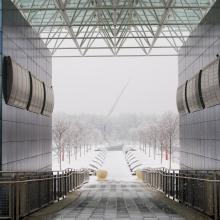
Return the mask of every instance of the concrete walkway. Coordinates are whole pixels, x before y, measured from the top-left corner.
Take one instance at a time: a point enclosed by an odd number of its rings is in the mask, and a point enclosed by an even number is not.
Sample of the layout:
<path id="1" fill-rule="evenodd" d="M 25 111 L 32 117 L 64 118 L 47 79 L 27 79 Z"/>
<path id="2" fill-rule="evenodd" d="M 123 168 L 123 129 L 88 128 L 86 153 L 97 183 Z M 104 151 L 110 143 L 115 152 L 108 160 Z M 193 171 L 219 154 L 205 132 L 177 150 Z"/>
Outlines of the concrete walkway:
<path id="1" fill-rule="evenodd" d="M 149 189 L 142 183 L 137 181 L 135 177 L 131 175 L 122 152 L 118 151 L 111 151 L 107 153 L 107 157 L 103 167 L 108 171 L 108 181 L 97 182 L 95 177 L 91 177 L 89 183 L 85 185 L 80 189 L 71 193 L 63 200 L 33 214 L 26 219 L 31 220 L 91 220 L 106 220 L 121 219 L 139 220 L 143 219 L 148 220 L 185 220 L 177 212 L 184 216 L 188 220 L 208 220 L 211 219 L 185 206 L 175 202 L 165 197 L 162 193 Z"/>
<path id="2" fill-rule="evenodd" d="M 126 219 L 137 220 L 141 219 L 152 220 L 183 220 L 184 218 L 180 217 L 177 213 L 165 204 L 166 203 L 156 201 L 151 194 L 151 192 L 146 190 L 143 184 L 138 182 L 127 182 L 108 181 L 104 182 L 96 183 L 91 183 L 84 186 L 81 190 L 81 195 L 73 202 L 69 206 L 55 214 L 46 219 L 55 220 L 71 220 L 75 219 L 80 220 L 99 220 Z"/>

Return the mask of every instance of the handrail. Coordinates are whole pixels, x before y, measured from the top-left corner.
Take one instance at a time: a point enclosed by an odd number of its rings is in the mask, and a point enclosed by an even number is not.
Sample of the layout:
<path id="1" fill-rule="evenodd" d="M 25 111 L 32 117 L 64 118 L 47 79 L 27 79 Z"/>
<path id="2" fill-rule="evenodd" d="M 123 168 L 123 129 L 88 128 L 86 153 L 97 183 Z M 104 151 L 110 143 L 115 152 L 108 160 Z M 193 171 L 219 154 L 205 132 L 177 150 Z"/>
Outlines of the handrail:
<path id="1" fill-rule="evenodd" d="M 13 219 L 11 220 L 19 219 L 26 216 L 35 211 L 38 210 L 55 201 L 59 201 L 60 199 L 65 197 L 69 192 L 74 190 L 80 187 L 84 184 L 89 181 L 89 174 L 88 170 L 84 169 L 78 170 L 74 170 L 70 168 L 65 170 L 57 172 L 12 172 L 2 171 L 0 178 L 0 219 Z"/>
<path id="2" fill-rule="evenodd" d="M 201 169 L 203 170 L 199 169 L 170 169 L 166 167 L 158 167 L 154 168 L 150 167 L 147 167 L 143 168 L 143 170 L 147 169 L 152 170 L 163 170 L 163 169 L 171 172 L 174 171 L 182 171 L 193 172 L 197 172 L 197 171 L 201 172 L 205 172 L 209 171 L 214 172 L 220 172 L 220 170 L 218 169 Z"/>
<path id="3" fill-rule="evenodd" d="M 86 170 L 86 168 L 81 169 L 77 169 L 67 168 L 64 170 L 59 170 L 43 171 L 0 171 L 0 175 L 2 173 L 24 173 L 24 174 L 28 173 L 32 174 L 31 173 L 35 174 L 33 173 L 41 174 L 39 173 L 46 174 L 46 173 L 51 174 L 53 172 L 60 172 L 62 173 L 67 171 L 65 170 L 76 171 Z"/>
<path id="4" fill-rule="evenodd" d="M 143 182 L 155 189 L 163 192 L 168 197 L 174 200 L 198 210 L 217 220 L 220 219 L 220 174 L 220 170 L 176 170 L 178 169 L 172 170 L 161 168 L 147 168 L 140 170 L 142 173 Z"/>
<path id="5" fill-rule="evenodd" d="M 187 179 L 196 180 L 208 182 L 213 182 L 217 183 L 220 182 L 220 180 L 208 179 L 197 178 L 193 177 L 179 176 L 176 178 L 183 179 Z M 173 177 L 173 175 L 170 175 L 164 174 L 160 172 L 158 173 L 165 177 Z"/>
<path id="6" fill-rule="evenodd" d="M 21 180 L 5 181 L 1 181 L 1 177 L 0 180 L 0 184 L 9 184 L 20 183 L 24 183 L 33 182 L 40 181 L 51 180 L 55 178 L 58 179 L 67 178 L 71 176 L 73 174 L 67 174 L 69 175 L 59 176 L 61 177 L 54 175 L 52 176 L 54 177 L 45 178 L 35 179 Z M 82 174 L 85 172 L 78 172 L 76 173 Z"/>

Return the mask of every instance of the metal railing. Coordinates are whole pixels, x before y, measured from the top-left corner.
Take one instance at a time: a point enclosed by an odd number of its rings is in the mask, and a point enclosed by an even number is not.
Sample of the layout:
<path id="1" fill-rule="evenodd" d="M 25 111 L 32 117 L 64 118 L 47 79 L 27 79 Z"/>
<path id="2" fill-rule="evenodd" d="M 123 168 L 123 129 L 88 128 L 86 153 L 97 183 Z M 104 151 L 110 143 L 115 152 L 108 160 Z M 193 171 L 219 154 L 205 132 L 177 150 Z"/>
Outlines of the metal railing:
<path id="1" fill-rule="evenodd" d="M 214 170 L 169 170 L 165 168 L 153 169 L 147 168 L 149 169 L 143 169 L 142 172 L 143 181 L 153 188 L 163 192 L 167 197 L 191 207 L 215 219 L 220 219 L 220 171 Z"/>
<path id="2" fill-rule="evenodd" d="M 37 172 L 0 172 L 0 219 L 19 219 L 28 215 L 33 212 L 38 210 L 54 202 L 62 199 L 70 192 L 80 187 L 89 180 L 89 172 L 86 170 L 80 170 L 66 169 L 65 171 Z"/>

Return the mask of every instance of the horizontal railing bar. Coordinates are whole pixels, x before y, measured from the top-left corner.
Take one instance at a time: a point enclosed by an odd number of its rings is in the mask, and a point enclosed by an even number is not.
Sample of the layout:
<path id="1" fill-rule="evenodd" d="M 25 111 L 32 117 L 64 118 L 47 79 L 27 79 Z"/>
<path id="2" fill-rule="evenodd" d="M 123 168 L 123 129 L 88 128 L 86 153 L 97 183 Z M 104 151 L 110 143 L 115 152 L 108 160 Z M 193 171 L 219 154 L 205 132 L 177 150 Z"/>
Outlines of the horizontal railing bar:
<path id="1" fill-rule="evenodd" d="M 52 47 L 47 47 L 49 48 L 42 48 L 43 50 L 46 49 L 45 50 L 49 49 L 53 50 L 51 49 L 62 50 L 78 50 L 80 48 L 73 47 L 60 47 L 56 48 Z M 108 46 L 104 47 L 90 47 L 88 48 L 84 47 L 80 47 L 81 50 L 82 49 L 97 50 L 106 50 L 112 48 L 110 49 L 114 49 L 115 47 L 111 47 Z M 137 47 L 139 46 L 135 47 L 116 47 L 116 48 L 121 49 L 137 49 L 144 48 L 148 49 L 151 48 L 150 46 L 146 47 L 148 46 L 143 47 L 141 46 Z M 157 47 L 152 47 L 155 49 L 173 49 L 173 47 L 171 46 L 155 46 Z M 186 48 L 190 48 L 188 47 L 183 47 Z M 181 48 L 183 48 L 182 45 Z M 180 46 L 179 47 L 180 49 Z"/>
<path id="2" fill-rule="evenodd" d="M 116 24 L 110 23 L 103 24 L 97 23 L 84 24 L 78 23 L 74 23 L 70 25 L 68 25 L 61 23 L 52 24 L 48 23 L 42 24 L 43 23 L 36 24 L 32 23 L 31 26 L 34 27 L 72 27 L 76 26 L 83 27 L 96 27 L 109 26 L 121 26 L 119 25 L 126 26 L 150 26 L 148 25 L 155 26 L 159 26 L 160 24 L 161 23 L 154 22 L 150 22 L 148 23 L 125 23 L 121 24 L 121 23 Z M 176 21 L 174 22 L 164 23 L 163 26 L 181 26 L 194 25 L 198 25 L 199 22 L 176 22 Z"/>
<path id="3" fill-rule="evenodd" d="M 220 180 L 204 179 L 192 177 L 178 176 L 177 176 L 174 178 L 181 179 L 186 179 L 195 180 L 208 182 L 219 183 L 220 181 Z M 156 172 L 154 173 L 158 173 L 163 176 L 169 177 L 173 177 L 173 175 L 170 175 L 164 174 L 161 172 Z M 149 174 L 153 173 L 154 172 L 149 172 Z"/>
<path id="4" fill-rule="evenodd" d="M 87 58 L 95 58 L 99 57 L 101 58 L 122 57 L 174 57 L 172 56 L 176 57 L 180 55 L 176 54 L 154 54 L 156 55 L 152 54 L 143 54 L 137 55 L 133 54 L 135 55 L 87 55 L 83 56 L 79 55 L 55 55 L 51 57 L 54 58 L 84 58 L 82 57 Z"/>
<path id="5" fill-rule="evenodd" d="M 84 39 L 93 39 L 97 40 L 104 39 L 153 39 L 156 37 L 154 36 L 127 36 L 121 37 L 117 36 L 99 37 L 94 36 L 88 37 L 90 36 L 83 37 L 77 36 L 73 39 L 83 40 Z M 59 36 L 60 37 L 53 36 L 55 37 L 49 37 L 41 36 L 40 38 L 43 40 L 71 40 L 72 38 L 73 37 L 69 37 L 63 36 L 65 37 Z M 159 36 L 156 38 L 161 39 L 165 39 L 167 38 L 172 39 L 187 38 L 190 36 L 188 35 L 176 35 L 174 36 L 169 35 L 165 36 Z M 38 39 L 39 41 L 39 38 L 35 37 L 21 37 L 18 39 L 28 39 L 33 40 Z M 192 36 L 192 38 L 199 38 L 197 39 L 204 38 L 209 38 L 205 36 Z M 141 32 L 144 33 L 146 32 Z"/>
<path id="6" fill-rule="evenodd" d="M 37 179 L 21 180 L 5 181 L 1 181 L 1 178 L 0 181 L 0 185 L 3 184 L 12 184 L 21 183 L 36 182 L 50 180 L 58 179 L 69 178 L 67 177 L 72 176 L 72 174 L 67 175 L 69 176 L 63 175 L 59 177 L 55 176 L 49 178 Z M 85 174 L 83 173 L 74 173 L 77 174 Z"/>
<path id="7" fill-rule="evenodd" d="M 220 170 L 213 170 L 209 169 L 205 170 L 182 169 L 178 170 L 178 169 L 173 170 L 165 168 L 151 168 L 141 169 L 143 182 L 148 186 L 153 188 L 159 191 L 164 193 L 167 197 L 171 199 L 191 207 L 215 219 L 220 219 L 219 205 L 220 175 Z"/>
<path id="8" fill-rule="evenodd" d="M 84 184 L 88 182 L 89 178 L 89 173 L 87 169 L 76 170 L 69 168 L 62 171 L 46 171 L 48 172 L 40 171 L 33 172 L 27 171 L 0 171 L 0 196 L 3 192 L 3 199 L 0 204 L 0 209 L 3 208 L 3 212 L 0 213 L 0 219 L 9 219 L 13 220 L 22 218 L 40 209 L 45 206 L 50 204 L 55 201 L 59 201 L 60 199 L 65 198 L 68 193 L 80 187 Z"/>
<path id="9" fill-rule="evenodd" d="M 76 7 L 70 7 L 66 6 L 64 10 L 66 11 L 71 10 L 88 10 L 86 11 L 93 10 L 122 10 L 120 9 L 128 10 L 132 9 L 133 10 L 150 10 L 154 9 L 155 10 L 159 9 L 159 10 L 163 9 L 164 10 L 168 8 L 165 6 L 99 6 L 81 7 L 82 6 Z M 61 10 L 59 9 L 54 6 L 54 8 L 50 7 L 43 7 L 39 6 L 39 7 L 34 6 L 32 7 L 26 7 L 24 6 L 23 8 L 19 8 L 19 10 L 24 11 L 57 11 Z M 173 5 L 175 6 L 170 6 L 169 9 L 188 9 L 186 10 L 195 9 L 208 9 L 211 7 L 207 5 L 205 6 L 199 5 L 201 6 L 193 5 L 177 6 Z"/>
<path id="10" fill-rule="evenodd" d="M 58 170 L 44 171 L 0 171 L 0 175 L 2 173 L 17 173 L 15 174 L 20 173 L 35 173 L 40 174 L 40 173 L 44 174 L 46 173 L 50 174 L 54 172 L 59 172 L 74 171 L 80 171 L 80 169 L 76 169 L 68 168 L 64 170 Z M 69 169 L 71 170 L 68 170 Z"/>

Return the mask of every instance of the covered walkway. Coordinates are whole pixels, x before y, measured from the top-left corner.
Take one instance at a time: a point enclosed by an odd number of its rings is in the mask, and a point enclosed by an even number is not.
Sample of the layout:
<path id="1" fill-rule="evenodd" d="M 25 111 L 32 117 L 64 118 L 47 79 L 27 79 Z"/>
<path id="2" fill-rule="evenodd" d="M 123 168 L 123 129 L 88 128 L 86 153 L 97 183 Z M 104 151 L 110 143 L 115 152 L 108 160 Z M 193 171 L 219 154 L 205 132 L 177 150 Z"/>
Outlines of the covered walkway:
<path id="1" fill-rule="evenodd" d="M 184 218 L 180 216 L 171 208 L 163 202 L 159 202 L 154 197 L 151 191 L 146 190 L 143 184 L 138 182 L 114 181 L 105 181 L 103 182 L 95 182 L 85 185 L 81 190 L 81 195 L 73 202 L 65 208 L 59 212 L 55 214 L 48 216 L 42 217 L 42 220 L 46 219 L 55 220 L 71 220 L 75 219 L 84 220 L 88 219 L 93 220 L 101 220 L 108 219 L 106 220 L 117 219 L 126 219 L 137 220 L 141 219 L 152 220 L 183 220 Z"/>
<path id="2" fill-rule="evenodd" d="M 118 219 L 139 220 L 181 220 L 188 219 L 193 220 L 195 219 L 206 220 L 210 218 L 201 214 L 171 200 L 165 197 L 164 194 L 147 187 L 146 183 L 138 181 L 135 176 L 132 176 L 126 163 L 124 155 L 122 151 L 108 151 L 103 168 L 104 169 L 108 170 L 108 179 L 105 181 L 96 181 L 96 177 L 91 177 L 89 182 L 60 202 L 48 207 L 43 210 L 33 214 L 26 219 L 30 220 L 106 220 Z M 57 205 L 57 209 L 53 207 Z"/>

